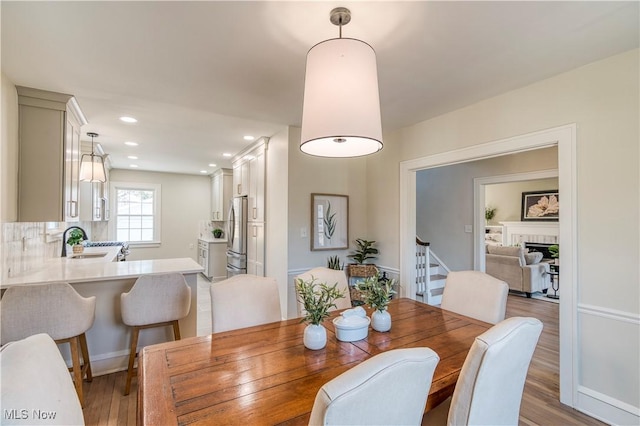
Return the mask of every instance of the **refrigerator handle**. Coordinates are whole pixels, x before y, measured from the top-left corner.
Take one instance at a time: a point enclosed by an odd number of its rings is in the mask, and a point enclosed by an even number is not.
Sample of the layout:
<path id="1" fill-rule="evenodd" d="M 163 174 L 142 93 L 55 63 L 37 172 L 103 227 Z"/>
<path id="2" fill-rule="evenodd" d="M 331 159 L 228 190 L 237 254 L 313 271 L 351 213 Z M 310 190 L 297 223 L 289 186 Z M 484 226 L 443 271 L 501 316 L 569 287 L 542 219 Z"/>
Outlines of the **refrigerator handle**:
<path id="1" fill-rule="evenodd" d="M 235 236 L 235 213 L 233 203 L 232 201 L 229 212 L 228 235 L 228 247 L 232 247 Z"/>

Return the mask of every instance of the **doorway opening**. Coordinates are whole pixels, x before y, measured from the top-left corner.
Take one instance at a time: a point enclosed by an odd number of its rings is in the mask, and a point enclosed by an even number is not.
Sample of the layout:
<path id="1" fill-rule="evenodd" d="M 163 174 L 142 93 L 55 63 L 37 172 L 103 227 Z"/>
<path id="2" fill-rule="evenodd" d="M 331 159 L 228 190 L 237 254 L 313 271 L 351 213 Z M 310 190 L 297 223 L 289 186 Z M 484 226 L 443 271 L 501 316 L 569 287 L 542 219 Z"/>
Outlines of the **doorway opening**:
<path id="1" fill-rule="evenodd" d="M 559 221 L 559 243 L 563 248 L 563 266 L 560 279 L 563 284 L 563 296 L 560 300 L 560 402 L 574 408 L 577 398 L 577 368 L 575 335 L 577 324 L 576 266 L 577 254 L 577 223 L 575 210 L 577 191 L 576 164 L 576 124 L 568 125 L 473 146 L 457 150 L 400 162 L 400 281 L 406 283 L 401 290 L 403 297 L 415 298 L 416 287 L 415 250 L 416 215 L 416 173 L 420 170 L 455 164 L 553 146 L 558 146 L 558 174 L 559 192 L 563 194 L 562 208 Z M 485 219 L 475 208 L 475 224 Z M 480 229 L 476 225 L 475 234 Z"/>

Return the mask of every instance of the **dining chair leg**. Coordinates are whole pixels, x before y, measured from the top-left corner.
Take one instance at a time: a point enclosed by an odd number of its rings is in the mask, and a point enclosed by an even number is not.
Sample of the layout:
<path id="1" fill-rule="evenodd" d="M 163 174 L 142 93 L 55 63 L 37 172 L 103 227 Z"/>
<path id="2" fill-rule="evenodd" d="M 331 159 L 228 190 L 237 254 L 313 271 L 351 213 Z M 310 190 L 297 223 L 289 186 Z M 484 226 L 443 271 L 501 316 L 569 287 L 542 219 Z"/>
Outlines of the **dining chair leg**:
<path id="1" fill-rule="evenodd" d="M 91 364 L 89 356 L 87 342 L 85 333 L 82 333 L 79 337 L 80 347 L 83 360 L 82 373 L 83 371 L 82 377 L 84 378 L 86 373 L 86 380 L 91 383 L 92 379 L 92 375 Z"/>
<path id="2" fill-rule="evenodd" d="M 129 395 L 130 391 L 131 383 L 132 378 L 134 374 L 134 363 L 136 355 L 138 337 L 140 328 L 133 325 L 131 346 L 129 359 L 127 376 L 124 395 Z"/>
<path id="3" fill-rule="evenodd" d="M 82 374 L 82 370 L 80 365 L 79 354 L 79 339 L 77 335 L 69 340 L 71 351 L 72 364 L 74 385 L 78 396 L 81 407 L 84 407 L 83 388 Z"/>
<path id="4" fill-rule="evenodd" d="M 176 341 L 181 339 L 179 324 L 178 320 L 177 320 L 172 321 L 172 322 L 174 334 L 174 338 Z"/>

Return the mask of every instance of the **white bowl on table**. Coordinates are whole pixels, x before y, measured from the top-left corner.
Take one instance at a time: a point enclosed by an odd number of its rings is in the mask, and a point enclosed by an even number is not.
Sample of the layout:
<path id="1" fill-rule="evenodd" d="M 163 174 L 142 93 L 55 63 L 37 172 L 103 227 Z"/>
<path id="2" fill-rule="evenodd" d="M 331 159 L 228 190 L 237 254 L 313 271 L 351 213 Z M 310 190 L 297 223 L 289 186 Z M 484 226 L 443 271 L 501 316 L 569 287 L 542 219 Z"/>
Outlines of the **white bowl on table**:
<path id="1" fill-rule="evenodd" d="M 366 313 L 362 307 L 358 307 L 356 308 L 347 310 L 333 320 L 337 339 L 344 342 L 351 342 L 363 339 L 367 337 L 370 322 L 370 318 L 366 316 Z"/>

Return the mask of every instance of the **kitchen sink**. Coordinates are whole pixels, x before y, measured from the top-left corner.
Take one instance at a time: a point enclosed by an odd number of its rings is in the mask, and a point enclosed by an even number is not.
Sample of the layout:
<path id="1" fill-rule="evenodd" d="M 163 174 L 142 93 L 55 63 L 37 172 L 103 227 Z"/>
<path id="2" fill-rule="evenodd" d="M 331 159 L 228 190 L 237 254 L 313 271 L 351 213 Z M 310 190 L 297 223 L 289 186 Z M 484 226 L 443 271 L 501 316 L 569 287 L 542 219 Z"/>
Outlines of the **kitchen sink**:
<path id="1" fill-rule="evenodd" d="M 70 259 L 83 259 L 98 258 L 106 256 L 108 254 L 105 252 L 102 252 L 98 253 L 86 253 L 70 256 L 67 257 Z"/>

